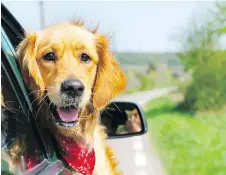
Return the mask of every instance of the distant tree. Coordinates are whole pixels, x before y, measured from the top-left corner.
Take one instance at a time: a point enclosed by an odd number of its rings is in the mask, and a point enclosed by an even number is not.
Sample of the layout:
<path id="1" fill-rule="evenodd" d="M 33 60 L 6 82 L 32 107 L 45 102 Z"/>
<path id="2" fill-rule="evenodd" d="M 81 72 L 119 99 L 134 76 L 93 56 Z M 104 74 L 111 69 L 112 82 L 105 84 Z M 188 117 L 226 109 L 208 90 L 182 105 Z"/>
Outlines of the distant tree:
<path id="1" fill-rule="evenodd" d="M 146 72 L 148 74 L 153 71 L 156 71 L 156 67 L 154 63 L 150 61 L 149 60 L 148 67 L 148 68 Z"/>
<path id="2" fill-rule="evenodd" d="M 212 17 L 211 19 L 212 19 L 209 23 L 213 31 L 216 31 L 219 35 L 226 34 L 226 1 L 220 1 L 222 2 L 218 2 L 215 4 L 215 8 L 212 9 L 210 13 Z"/>
<path id="3" fill-rule="evenodd" d="M 183 37 L 180 41 L 183 47 L 183 51 L 178 55 L 180 59 L 184 62 L 185 70 L 191 70 L 193 80 L 191 84 L 189 85 L 185 94 L 185 100 L 182 105 L 190 110 L 206 110 L 220 108 L 226 104 L 226 51 L 224 47 L 220 46 L 220 41 L 225 34 L 226 24 L 226 2 L 217 2 L 212 8 L 208 10 L 208 14 L 206 19 L 202 19 L 201 24 L 200 21 L 194 20 L 189 26 L 183 35 Z"/>

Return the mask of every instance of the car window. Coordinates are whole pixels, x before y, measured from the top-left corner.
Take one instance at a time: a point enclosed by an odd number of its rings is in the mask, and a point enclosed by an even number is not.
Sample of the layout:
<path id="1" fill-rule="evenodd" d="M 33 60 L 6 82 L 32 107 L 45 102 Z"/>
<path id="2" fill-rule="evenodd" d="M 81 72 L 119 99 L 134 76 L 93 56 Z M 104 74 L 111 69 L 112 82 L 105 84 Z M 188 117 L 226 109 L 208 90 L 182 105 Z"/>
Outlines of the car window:
<path id="1" fill-rule="evenodd" d="M 2 166 L 1 171 L 5 171 L 8 172 L 12 167 L 12 165 L 18 165 L 19 167 L 18 171 L 24 171 L 31 168 L 37 164 L 42 162 L 44 156 L 40 148 L 39 144 L 37 140 L 28 116 L 28 113 L 24 110 L 18 95 L 9 74 L 6 69 L 6 67 L 3 63 L 1 66 L 1 86 L 2 96 L 4 100 L 4 106 L 2 106 L 1 117 L 2 134 L 1 145 L 2 149 L 1 150 L 1 164 Z M 2 59 L 5 59 L 5 53 L 1 52 Z"/>
<path id="2" fill-rule="evenodd" d="M 38 118 L 36 106 L 31 104 L 33 100 L 26 88 L 23 82 L 22 77 L 17 65 L 15 57 L 16 55 L 15 50 L 12 46 L 10 40 L 2 28 L 2 53 L 1 51 L 2 59 L 1 61 L 2 65 L 2 73 L 1 71 L 2 79 L 2 93 L 7 109 L 3 108 L 2 113 L 2 119 L 1 123 L 3 127 L 4 131 L 6 137 L 2 145 L 4 149 L 2 151 L 2 155 L 9 152 L 9 148 L 7 147 L 13 148 L 16 142 L 12 142 L 12 145 L 10 140 L 18 140 L 19 143 L 25 143 L 26 147 L 21 154 L 17 159 L 22 160 L 21 165 L 23 170 L 27 168 L 26 166 L 27 162 L 24 162 L 25 155 L 30 154 L 29 151 L 32 151 L 32 157 L 34 154 L 35 158 L 39 158 L 34 162 L 39 164 L 41 160 L 43 160 L 44 156 L 51 162 L 55 161 L 57 158 L 55 153 L 50 135 L 44 131 L 40 132 L 40 129 L 34 133 L 34 129 L 30 119 L 35 116 Z M 2 170 L 7 170 L 9 167 L 3 159 L 6 157 L 2 156 Z M 39 138 L 37 133 L 39 133 L 44 144 L 40 146 L 40 141 L 40 139 L 37 144 L 37 138 Z M 24 108 L 24 104 L 29 104 L 26 111 Z M 28 110 L 32 111 L 33 116 L 29 116 Z M 15 87 L 16 80 L 19 88 Z M 42 150 L 38 148 L 42 146 Z M 14 76 L 14 79 L 11 78 Z M 14 85 L 11 84 L 14 83 Z M 20 95 L 20 97 L 17 96 Z"/>

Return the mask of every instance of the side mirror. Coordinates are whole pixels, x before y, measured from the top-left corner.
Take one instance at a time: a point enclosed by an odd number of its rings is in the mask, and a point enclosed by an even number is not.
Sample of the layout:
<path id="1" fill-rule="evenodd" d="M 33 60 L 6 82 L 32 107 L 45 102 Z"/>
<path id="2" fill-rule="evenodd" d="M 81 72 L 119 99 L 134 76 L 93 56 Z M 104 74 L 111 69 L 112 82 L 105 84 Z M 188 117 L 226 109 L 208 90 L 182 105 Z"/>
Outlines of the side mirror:
<path id="1" fill-rule="evenodd" d="M 134 103 L 130 102 L 111 102 L 106 108 L 101 111 L 101 123 L 105 126 L 107 130 L 108 138 L 112 139 L 113 138 L 121 138 L 139 135 L 141 135 L 147 132 L 147 124 L 145 116 L 144 118 L 144 113 L 141 107 L 138 105 Z"/>

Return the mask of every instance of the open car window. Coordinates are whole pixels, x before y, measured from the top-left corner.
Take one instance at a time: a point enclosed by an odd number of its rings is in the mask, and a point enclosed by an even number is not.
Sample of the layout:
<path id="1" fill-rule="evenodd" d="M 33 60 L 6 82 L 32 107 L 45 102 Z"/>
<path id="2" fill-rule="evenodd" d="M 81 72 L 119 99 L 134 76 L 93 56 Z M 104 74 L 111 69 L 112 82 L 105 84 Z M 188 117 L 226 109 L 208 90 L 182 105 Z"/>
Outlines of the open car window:
<path id="1" fill-rule="evenodd" d="M 21 153 L 17 155 L 16 159 L 19 164 L 19 171 L 25 171 L 47 159 L 49 163 L 54 162 L 60 158 L 60 154 L 55 147 L 55 143 L 52 135 L 45 131 L 40 129 L 37 124 L 36 119 L 40 118 L 40 113 L 38 113 L 38 106 L 34 102 L 35 99 L 29 94 L 31 94 L 24 83 L 17 63 L 15 49 L 16 45 L 20 42 L 22 34 L 18 31 L 22 30 L 21 26 L 16 23 L 17 25 L 14 24 L 15 20 L 14 17 L 9 26 L 6 21 L 4 25 L 2 22 L 2 48 L 1 52 L 2 58 L 1 62 L 2 68 L 2 85 L 5 84 L 3 88 L 2 93 L 6 102 L 6 106 L 9 105 L 8 110 L 2 107 L 4 114 L 1 116 L 5 115 L 1 121 L 4 131 L 2 143 L 2 171 L 8 172 L 11 167 L 10 162 L 13 163 L 7 156 L 10 149 L 17 148 L 23 148 Z M 21 30 L 14 30 L 16 25 Z"/>
<path id="2" fill-rule="evenodd" d="M 28 117 L 29 113 L 25 109 L 23 103 L 24 102 L 18 94 L 16 87 L 15 80 L 14 82 L 11 74 L 7 69 L 7 65 L 2 62 L 1 67 L 1 81 L 2 83 L 1 88 L 2 92 L 2 96 L 4 100 L 4 106 L 2 106 L 1 117 L 1 124 L 2 128 L 1 133 L 2 133 L 1 146 L 1 164 L 2 166 L 1 171 L 6 173 L 10 171 L 15 165 L 19 168 L 16 171 L 17 173 L 25 171 L 31 168 L 37 164 L 42 162 L 44 158 L 44 155 L 33 129 L 30 121 Z M 5 52 L 1 51 L 2 60 L 6 59 Z"/>

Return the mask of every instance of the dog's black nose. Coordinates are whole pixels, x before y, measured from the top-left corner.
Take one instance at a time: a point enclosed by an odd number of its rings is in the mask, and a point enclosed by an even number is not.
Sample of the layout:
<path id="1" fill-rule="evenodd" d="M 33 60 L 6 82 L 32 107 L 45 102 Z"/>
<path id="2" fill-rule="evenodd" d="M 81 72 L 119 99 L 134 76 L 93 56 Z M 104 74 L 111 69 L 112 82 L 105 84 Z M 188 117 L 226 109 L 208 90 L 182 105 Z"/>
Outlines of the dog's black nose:
<path id="1" fill-rule="evenodd" d="M 61 92 L 65 93 L 70 96 L 74 97 L 77 96 L 81 96 L 85 88 L 83 84 L 80 80 L 74 79 L 70 79 L 65 81 L 61 84 Z"/>

